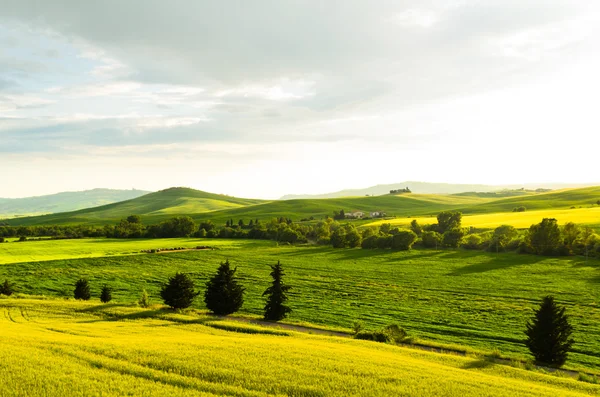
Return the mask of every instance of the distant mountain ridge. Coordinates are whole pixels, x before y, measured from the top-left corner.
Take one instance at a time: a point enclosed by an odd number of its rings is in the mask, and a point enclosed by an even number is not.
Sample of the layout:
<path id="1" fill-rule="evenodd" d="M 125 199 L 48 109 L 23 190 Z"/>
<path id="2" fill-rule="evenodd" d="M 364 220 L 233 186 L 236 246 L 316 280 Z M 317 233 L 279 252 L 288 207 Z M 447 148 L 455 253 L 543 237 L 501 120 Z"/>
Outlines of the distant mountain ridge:
<path id="1" fill-rule="evenodd" d="M 358 189 L 348 189 L 329 193 L 312 195 L 304 194 L 293 194 L 282 196 L 280 200 L 305 199 L 336 198 L 359 196 L 376 196 L 389 194 L 390 190 L 402 189 L 408 187 L 413 193 L 426 194 L 455 194 L 469 192 L 489 192 L 498 191 L 506 189 L 536 189 L 540 188 L 555 189 L 573 188 L 593 186 L 598 185 L 598 183 L 583 184 L 565 183 L 535 183 L 521 184 L 501 185 L 467 184 L 432 183 L 428 182 L 406 181 L 398 183 L 378 185 L 366 188 Z"/>
<path id="2" fill-rule="evenodd" d="M 33 215 L 57 213 L 61 212 L 74 211 L 86 208 L 99 206 L 132 199 L 148 194 L 150 191 L 138 190 L 134 189 L 128 190 L 108 189 L 98 188 L 90 190 L 71 192 L 64 192 L 48 195 L 13 199 L 5 198 L 0 198 L 0 216 L 7 217 L 22 215 Z"/>

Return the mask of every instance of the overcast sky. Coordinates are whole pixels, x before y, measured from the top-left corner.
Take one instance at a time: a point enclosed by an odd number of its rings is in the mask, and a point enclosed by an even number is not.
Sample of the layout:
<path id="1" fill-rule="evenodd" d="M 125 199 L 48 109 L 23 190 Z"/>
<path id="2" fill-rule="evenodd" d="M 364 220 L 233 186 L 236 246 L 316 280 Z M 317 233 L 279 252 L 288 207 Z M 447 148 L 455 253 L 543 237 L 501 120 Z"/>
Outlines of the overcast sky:
<path id="1" fill-rule="evenodd" d="M 0 0 L 0 197 L 18 197 L 100 187 L 156 190 L 177 185 L 244 197 L 275 198 L 288 193 L 318 193 L 409 180 L 458 183 L 600 182 L 600 2 L 587 0 L 371 1 L 242 1 L 156 1 Z"/>

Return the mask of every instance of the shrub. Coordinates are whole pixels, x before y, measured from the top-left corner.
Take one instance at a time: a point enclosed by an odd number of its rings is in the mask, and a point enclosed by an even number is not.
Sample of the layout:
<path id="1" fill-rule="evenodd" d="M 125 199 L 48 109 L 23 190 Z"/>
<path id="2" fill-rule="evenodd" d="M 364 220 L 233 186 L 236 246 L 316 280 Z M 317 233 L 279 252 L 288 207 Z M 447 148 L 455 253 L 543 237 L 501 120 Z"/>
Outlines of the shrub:
<path id="1" fill-rule="evenodd" d="M 390 342 L 389 336 L 384 332 L 382 331 L 363 331 L 354 335 L 354 339 L 373 341 L 382 343 L 386 343 Z"/>
<path id="2" fill-rule="evenodd" d="M 101 289 L 100 299 L 102 303 L 107 303 L 111 301 L 112 299 L 112 288 L 106 285 L 104 285 Z"/>
<path id="3" fill-rule="evenodd" d="M 532 225 L 529 230 L 528 237 L 529 243 L 534 253 L 541 255 L 552 255 L 556 254 L 561 244 L 561 232 L 556 219 L 552 218 L 544 218 L 541 223 Z"/>
<path id="4" fill-rule="evenodd" d="M 238 268 L 231 269 L 228 259 L 226 262 L 220 264 L 216 274 L 207 282 L 204 300 L 207 308 L 216 314 L 225 315 L 233 313 L 239 310 L 243 303 L 243 296 L 245 289 L 239 283 L 235 274 Z"/>
<path id="5" fill-rule="evenodd" d="M 527 323 L 527 328 L 525 332 L 527 336 L 526 344 L 536 360 L 536 363 L 561 367 L 565 363 L 569 351 L 574 342 L 571 336 L 573 329 L 568 320 L 564 307 L 559 307 L 551 296 L 547 296 L 543 300 L 539 309 L 535 311 L 535 314 L 531 321 Z"/>
<path id="6" fill-rule="evenodd" d="M 4 237 L 0 237 L 0 243 L 4 243 L 5 242 L 5 238 Z"/>
<path id="7" fill-rule="evenodd" d="M 442 239 L 443 245 L 447 247 L 456 248 L 459 246 L 462 239 L 464 235 L 464 232 L 460 229 L 456 228 L 454 229 L 448 230 L 443 234 Z"/>
<path id="8" fill-rule="evenodd" d="M 524 212 L 526 211 L 526 207 L 522 206 L 517 207 L 513 208 L 512 212 Z"/>
<path id="9" fill-rule="evenodd" d="M 402 328 L 395 324 L 391 324 L 386 327 L 383 331 L 388 337 L 389 341 L 395 343 L 395 344 L 399 344 L 403 343 L 406 339 L 407 335 L 406 331 Z"/>
<path id="10" fill-rule="evenodd" d="M 400 230 L 393 235 L 391 243 L 391 248 L 401 250 L 410 250 L 417 238 L 417 235 L 413 231 L 407 230 Z"/>
<path id="11" fill-rule="evenodd" d="M 146 308 L 150 306 L 149 296 L 145 288 L 144 290 L 143 288 L 142 293 L 140 298 L 138 301 L 138 305 L 141 307 Z"/>
<path id="12" fill-rule="evenodd" d="M 434 231 L 427 231 L 423 232 L 421 237 L 422 241 L 424 247 L 429 248 L 436 248 L 440 245 L 441 241 L 441 235 L 438 233 Z"/>
<path id="13" fill-rule="evenodd" d="M 0 294 L 2 295 L 9 296 L 13 294 L 14 293 L 14 289 L 12 283 L 9 282 L 7 278 L 2 285 L 0 287 Z"/>
<path id="14" fill-rule="evenodd" d="M 199 294 L 195 292 L 195 288 L 193 280 L 186 274 L 177 272 L 174 276 L 169 278 L 168 282 L 164 284 L 161 290 L 161 296 L 164 302 L 173 309 L 181 309 L 189 307 L 193 302 L 194 298 Z"/>
<path id="15" fill-rule="evenodd" d="M 464 241 L 462 245 L 463 248 L 475 250 L 480 248 L 483 240 L 480 236 L 475 234 L 470 234 L 472 235 L 467 236 Z"/>
<path id="16" fill-rule="evenodd" d="M 25 236 L 20 236 L 18 241 L 20 242 L 24 242 L 27 241 L 27 237 Z"/>
<path id="17" fill-rule="evenodd" d="M 353 334 L 355 335 L 363 331 L 364 327 L 364 323 L 361 321 L 355 321 L 353 324 L 352 328 L 353 330 Z"/>
<path id="18" fill-rule="evenodd" d="M 361 245 L 363 249 L 373 249 L 377 248 L 378 237 L 374 235 L 371 235 L 363 240 Z"/>
<path id="19" fill-rule="evenodd" d="M 74 298 L 80 300 L 88 300 L 91 298 L 90 287 L 88 281 L 85 279 L 81 279 L 76 282 L 74 292 Z"/>

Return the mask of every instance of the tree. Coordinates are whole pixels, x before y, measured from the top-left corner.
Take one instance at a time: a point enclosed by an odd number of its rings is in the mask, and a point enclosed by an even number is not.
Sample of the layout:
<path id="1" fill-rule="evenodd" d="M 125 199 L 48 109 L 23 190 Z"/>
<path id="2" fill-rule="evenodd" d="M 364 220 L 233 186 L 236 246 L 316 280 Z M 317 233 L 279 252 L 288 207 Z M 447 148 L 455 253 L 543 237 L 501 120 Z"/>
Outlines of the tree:
<path id="1" fill-rule="evenodd" d="M 565 245 L 570 249 L 572 249 L 576 241 L 578 240 L 582 233 L 582 231 L 580 227 L 572 222 L 569 222 L 564 225 L 562 229 L 562 233 L 564 240 Z"/>
<path id="2" fill-rule="evenodd" d="M 438 233 L 434 231 L 427 231 L 423 232 L 421 237 L 422 241 L 424 247 L 429 248 L 436 248 L 440 245 L 441 241 L 441 235 Z"/>
<path id="3" fill-rule="evenodd" d="M 164 302 L 173 309 L 181 309 L 189 307 L 193 302 L 194 298 L 199 294 L 195 292 L 195 288 L 193 280 L 186 274 L 177 272 L 174 276 L 169 278 L 168 282 L 164 284 L 161 290 L 161 296 Z"/>
<path id="4" fill-rule="evenodd" d="M 438 225 L 438 232 L 443 235 L 446 231 L 460 228 L 461 226 L 462 213 L 460 212 L 446 211 L 441 213 L 437 215 Z"/>
<path id="5" fill-rule="evenodd" d="M 362 241 L 362 237 L 354 225 L 345 225 L 344 228 L 346 232 L 345 235 L 345 246 L 352 248 L 358 247 L 360 246 Z"/>
<path id="6" fill-rule="evenodd" d="M 232 269 L 227 259 L 225 262 L 220 264 L 216 274 L 207 282 L 204 300 L 207 308 L 217 315 L 227 315 L 238 311 L 241 307 L 243 303 L 243 296 L 245 289 L 239 283 L 235 275 L 237 268 Z"/>
<path id="7" fill-rule="evenodd" d="M 142 294 L 139 300 L 138 301 L 139 306 L 140 306 L 144 308 L 148 308 L 150 305 L 149 296 L 146 289 L 142 289 Z"/>
<path id="8" fill-rule="evenodd" d="M 544 218 L 541 223 L 532 225 L 529 230 L 528 236 L 528 240 L 533 252 L 539 255 L 551 255 L 556 254 L 561 243 L 561 232 L 556 219 L 552 218 Z"/>
<path id="9" fill-rule="evenodd" d="M 76 282 L 74 292 L 74 298 L 80 300 L 88 300 L 91 298 L 90 287 L 88 281 L 85 279 L 81 279 Z"/>
<path id="10" fill-rule="evenodd" d="M 526 344 L 533 355 L 537 363 L 560 367 L 565 363 L 569 351 L 574 342 L 571 336 L 573 329 L 568 320 L 564 307 L 559 307 L 555 302 L 553 296 L 547 296 L 543 300 L 539 309 L 535 311 L 535 314 L 531 321 L 527 323 L 527 327 L 525 334 L 527 335 Z"/>
<path id="11" fill-rule="evenodd" d="M 106 285 L 104 285 L 101 290 L 100 299 L 102 303 L 107 303 L 111 301 L 112 299 L 112 288 Z"/>
<path id="12" fill-rule="evenodd" d="M 160 237 L 165 237 L 169 238 L 176 237 L 187 237 L 191 235 L 195 232 L 197 228 L 196 224 L 192 218 L 188 216 L 181 216 L 179 217 L 175 217 L 161 223 L 160 226 Z M 233 225 L 232 221 L 230 225 Z"/>
<path id="13" fill-rule="evenodd" d="M 459 228 L 455 228 L 446 231 L 442 236 L 442 241 L 444 246 L 455 248 L 459 246 L 461 241 L 464 236 L 463 230 Z"/>
<path id="14" fill-rule="evenodd" d="M 2 285 L 0 287 L 0 294 L 7 296 L 9 296 L 13 294 L 14 292 L 14 288 L 12 284 L 6 279 Z"/>
<path id="15" fill-rule="evenodd" d="M 391 248 L 401 250 L 410 250 L 417 238 L 417 235 L 413 231 L 405 230 L 400 230 L 393 235 L 392 240 Z"/>
<path id="16" fill-rule="evenodd" d="M 517 230 L 513 226 L 509 225 L 501 225 L 495 229 L 492 239 L 491 244 L 496 251 L 503 249 L 517 236 Z"/>
<path id="17" fill-rule="evenodd" d="M 270 274 L 273 279 L 272 285 L 264 291 L 263 296 L 267 296 L 267 301 L 264 310 L 264 316 L 265 320 L 278 321 L 286 317 L 292 310 L 284 304 L 288 299 L 286 294 L 291 288 L 291 287 L 283 283 L 282 279 L 285 274 L 279 261 L 276 266 L 271 266 L 272 271 Z"/>
<path id="18" fill-rule="evenodd" d="M 346 247 L 346 230 L 344 227 L 340 227 L 331 233 L 330 239 L 331 245 L 332 243 L 333 248 L 342 248 Z"/>
<path id="19" fill-rule="evenodd" d="M 422 232 L 423 232 L 422 227 L 421 227 L 416 219 L 413 219 L 411 222 L 410 227 L 411 231 L 417 235 L 417 236 L 421 236 Z"/>
<path id="20" fill-rule="evenodd" d="M 126 219 L 128 223 L 141 223 L 141 217 L 138 215 L 131 215 L 126 218 Z"/>

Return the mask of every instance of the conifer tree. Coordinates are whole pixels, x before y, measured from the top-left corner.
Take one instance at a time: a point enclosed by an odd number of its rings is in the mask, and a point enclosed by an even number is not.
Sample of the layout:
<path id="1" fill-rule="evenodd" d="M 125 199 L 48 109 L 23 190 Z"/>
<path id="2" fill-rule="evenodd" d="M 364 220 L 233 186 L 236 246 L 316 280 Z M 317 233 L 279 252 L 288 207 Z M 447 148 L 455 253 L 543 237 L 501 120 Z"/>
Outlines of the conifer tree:
<path id="1" fill-rule="evenodd" d="M 90 287 L 88 281 L 85 279 L 81 279 L 76 282 L 74 292 L 74 297 L 75 299 L 84 300 L 88 300 L 91 298 Z"/>
<path id="2" fill-rule="evenodd" d="M 186 274 L 182 273 L 176 273 L 175 276 L 169 278 L 168 282 L 162 287 L 161 293 L 164 303 L 174 309 L 181 309 L 189 307 L 193 302 L 194 298 L 199 294 L 195 292 L 195 288 L 193 280 Z"/>
<path id="3" fill-rule="evenodd" d="M 527 329 L 524 333 L 527 335 L 526 344 L 533 355 L 537 363 L 542 364 L 560 367 L 565 363 L 569 351 L 574 342 L 571 336 L 573 329 L 568 320 L 564 307 L 559 307 L 555 302 L 553 297 L 547 296 L 543 300 L 539 309 L 535 311 L 535 314 L 531 321 L 527 323 Z"/>
<path id="4" fill-rule="evenodd" d="M 215 314 L 222 315 L 227 315 L 238 311 L 241 307 L 243 303 L 243 296 L 245 289 L 239 283 L 235 274 L 238 268 L 232 269 L 227 259 L 225 262 L 220 264 L 216 274 L 207 282 L 204 300 L 207 308 Z"/>
<path id="5" fill-rule="evenodd" d="M 288 299 L 286 293 L 292 288 L 289 286 L 284 284 L 282 279 L 285 274 L 279 261 L 276 266 L 271 266 L 272 271 L 270 274 L 273 279 L 272 285 L 264 291 L 263 296 L 267 295 L 267 302 L 264 309 L 264 316 L 265 320 L 278 321 L 286 317 L 292 310 L 284 304 Z"/>
<path id="6" fill-rule="evenodd" d="M 12 295 L 14 292 L 12 283 L 9 282 L 7 278 L 2 285 L 0 287 L 0 294 L 8 296 Z"/>
<path id="7" fill-rule="evenodd" d="M 111 301 L 112 299 L 112 288 L 106 285 L 104 285 L 101 290 L 100 299 L 102 303 L 107 303 Z"/>

